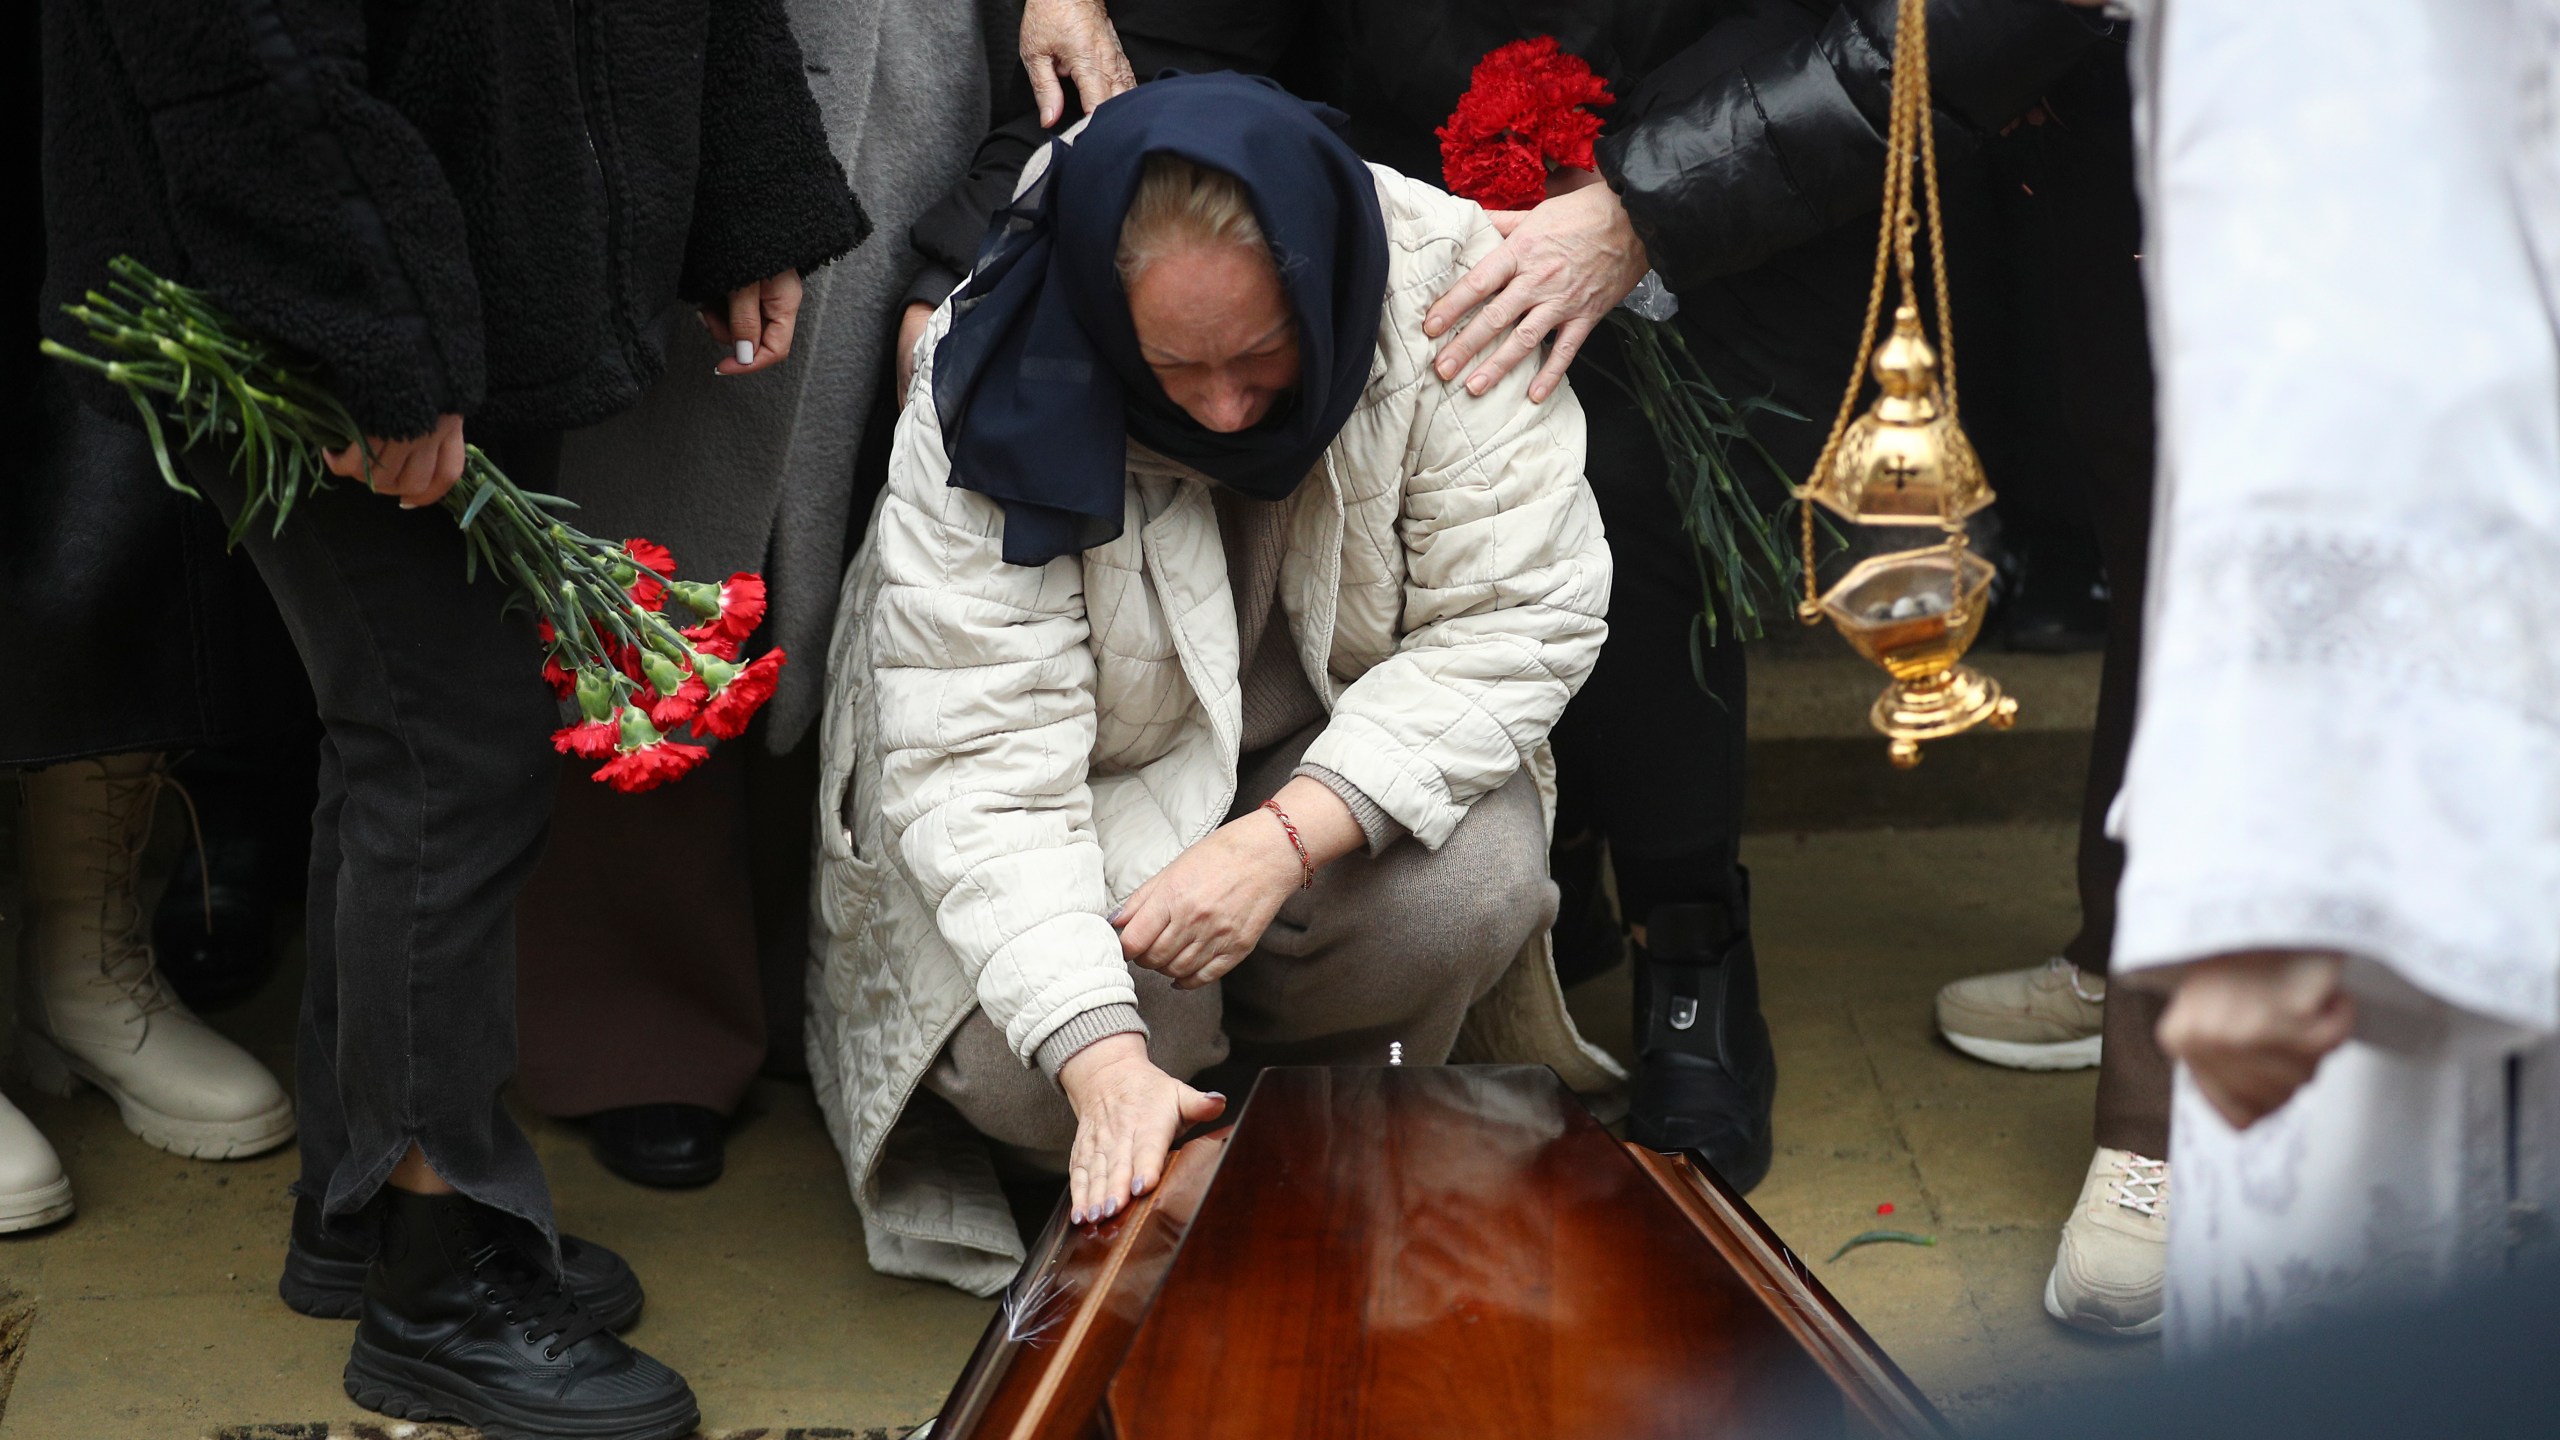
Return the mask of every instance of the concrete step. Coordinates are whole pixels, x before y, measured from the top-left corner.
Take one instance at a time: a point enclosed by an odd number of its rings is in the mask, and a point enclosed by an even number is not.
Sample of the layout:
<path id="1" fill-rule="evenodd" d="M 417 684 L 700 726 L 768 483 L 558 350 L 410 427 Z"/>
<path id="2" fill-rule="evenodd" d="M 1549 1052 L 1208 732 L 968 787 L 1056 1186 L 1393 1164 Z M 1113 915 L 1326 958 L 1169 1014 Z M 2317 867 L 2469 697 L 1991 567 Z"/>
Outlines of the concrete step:
<path id="1" fill-rule="evenodd" d="M 1998 680 L 2020 703 L 2017 725 L 2006 733 L 1983 729 L 1925 746 L 1919 767 L 1899 771 L 1888 761 L 1886 740 L 1869 726 L 1868 710 L 1886 683 L 1886 676 L 1827 631 L 1791 630 L 1754 643 L 1749 674 L 1750 712 L 1745 828 L 1756 833 L 2075 820 L 2080 812 L 2099 681 L 2099 654 L 2053 656 L 1977 650 L 1970 660 Z"/>

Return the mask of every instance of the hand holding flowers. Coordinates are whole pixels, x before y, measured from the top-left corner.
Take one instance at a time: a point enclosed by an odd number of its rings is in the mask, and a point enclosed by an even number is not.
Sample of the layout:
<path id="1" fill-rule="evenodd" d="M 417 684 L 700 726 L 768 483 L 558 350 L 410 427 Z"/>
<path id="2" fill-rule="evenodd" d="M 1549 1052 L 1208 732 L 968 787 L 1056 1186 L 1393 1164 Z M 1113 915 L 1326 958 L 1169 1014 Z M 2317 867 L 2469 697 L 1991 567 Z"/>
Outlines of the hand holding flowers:
<path id="1" fill-rule="evenodd" d="M 109 286 L 68 311 L 87 327 L 96 355 L 46 340 L 45 354 L 99 373 L 136 402 L 165 482 L 182 493 L 197 494 L 179 475 L 174 453 L 201 445 L 222 446 L 248 497 L 231 531 L 235 541 L 263 516 L 280 532 L 297 501 L 334 475 L 360 480 L 414 508 L 439 503 L 464 533 L 469 573 L 488 567 L 515 588 L 507 603 L 534 611 L 544 652 L 542 673 L 562 700 L 576 702 L 581 720 L 553 735 L 560 752 L 602 762 L 592 778 L 628 794 L 681 777 L 708 756 L 708 747 L 669 738 L 686 727 L 696 739 L 736 739 L 773 692 L 785 655 L 774 649 L 743 663 L 738 656 L 767 608 L 763 580 L 744 571 L 716 584 L 680 580 L 668 550 L 644 539 L 601 541 L 565 523 L 568 500 L 524 491 L 463 438 L 461 418 L 447 414 L 427 436 L 405 441 L 370 438 L 314 373 L 233 322 L 210 298 L 122 256 L 112 263 Z"/>

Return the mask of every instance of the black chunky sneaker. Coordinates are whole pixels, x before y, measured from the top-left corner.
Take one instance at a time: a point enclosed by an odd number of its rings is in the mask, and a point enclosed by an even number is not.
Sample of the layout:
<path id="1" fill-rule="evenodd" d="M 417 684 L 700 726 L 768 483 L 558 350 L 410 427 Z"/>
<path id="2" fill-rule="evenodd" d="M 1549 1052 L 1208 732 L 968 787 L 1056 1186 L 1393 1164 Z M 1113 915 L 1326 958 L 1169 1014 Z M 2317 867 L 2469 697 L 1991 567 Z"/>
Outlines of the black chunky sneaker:
<path id="1" fill-rule="evenodd" d="M 381 1248 L 367 1276 L 362 1310 L 344 1377 L 347 1394 L 364 1408 L 405 1419 L 458 1421 L 476 1427 L 487 1440 L 670 1440 L 687 1435 L 700 1420 L 696 1400 L 682 1376 L 618 1338 L 541 1264 L 518 1236 L 521 1225 L 461 1194 L 428 1196 L 387 1188 Z"/>
<path id="2" fill-rule="evenodd" d="M 319 1204 L 297 1193 L 292 1219 L 288 1250 L 277 1290 L 290 1309 L 320 1319 L 355 1319 L 361 1311 L 363 1282 L 378 1245 L 378 1222 L 371 1214 L 323 1222 Z M 563 1279 L 585 1308 L 616 1333 L 629 1329 L 640 1318 L 646 1298 L 634 1270 L 614 1250 L 565 1234 L 559 1237 Z"/>
<path id="3" fill-rule="evenodd" d="M 1766 1176 L 1772 1157 L 1771 1109 L 1776 1081 L 1773 1048 L 1759 1007 L 1755 959 L 1748 928 L 1746 876 L 1743 903 L 1733 908 L 1695 903 L 1658 906 L 1648 919 L 1646 944 L 1637 949 L 1636 1015 L 1639 1058 L 1629 1123 L 1629 1138 L 1654 1150 L 1693 1152 L 1738 1191 L 1747 1192 Z"/>

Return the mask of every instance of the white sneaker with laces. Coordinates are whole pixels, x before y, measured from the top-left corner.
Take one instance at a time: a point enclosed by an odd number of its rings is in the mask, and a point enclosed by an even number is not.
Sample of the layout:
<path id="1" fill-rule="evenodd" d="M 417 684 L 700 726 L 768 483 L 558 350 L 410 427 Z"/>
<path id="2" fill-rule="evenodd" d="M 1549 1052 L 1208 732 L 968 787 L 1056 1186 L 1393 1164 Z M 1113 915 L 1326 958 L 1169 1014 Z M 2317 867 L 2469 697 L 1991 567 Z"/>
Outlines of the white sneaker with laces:
<path id="1" fill-rule="evenodd" d="M 2040 1071 L 2088 1068 L 2100 1063 L 2106 981 L 2089 977 L 2069 960 L 2057 956 L 2039 966 L 1972 977 L 1943 986 L 1935 1000 L 1938 1030 L 1952 1046 L 1974 1058 L 2011 1068 Z"/>
<path id="2" fill-rule="evenodd" d="M 19 953 L 18 1055 L 31 1084 L 49 1094 L 68 1095 L 83 1081 L 113 1098 L 128 1129 L 156 1147 L 196 1159 L 243 1158 L 277 1148 L 296 1133 L 292 1103 L 263 1064 L 194 1015 L 165 984 L 144 939 L 138 873 L 166 763 L 155 754 L 128 754 L 64 763 L 24 774 L 23 865 L 27 915 Z"/>
<path id="3" fill-rule="evenodd" d="M 2078 1201 L 2063 1229 L 2057 1256 L 2044 1288 L 2044 1309 L 2057 1321 L 2095 1333 L 2128 1338 L 2157 1335 L 2162 1322 L 2169 1195 L 2168 1162 L 2102 1146 L 2094 1155 Z"/>

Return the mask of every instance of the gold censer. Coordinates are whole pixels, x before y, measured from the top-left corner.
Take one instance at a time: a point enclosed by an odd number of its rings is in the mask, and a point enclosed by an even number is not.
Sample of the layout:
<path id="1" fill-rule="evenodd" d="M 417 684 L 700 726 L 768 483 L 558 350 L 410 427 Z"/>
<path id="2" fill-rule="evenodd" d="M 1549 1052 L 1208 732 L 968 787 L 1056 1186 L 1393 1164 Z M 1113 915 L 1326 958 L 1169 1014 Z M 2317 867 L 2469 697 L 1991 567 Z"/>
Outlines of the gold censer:
<path id="1" fill-rule="evenodd" d="M 2014 725 L 2018 704 L 1990 677 L 1961 662 L 1980 630 L 1994 567 L 1971 549 L 1966 524 L 1996 498 L 1959 421 L 1927 73 L 1925 0 L 1899 0 L 1888 158 L 1875 272 L 1856 361 L 1834 424 L 1807 483 L 1799 490 L 1805 592 L 1798 617 L 1809 626 L 1827 617 L 1847 641 L 1892 678 L 1869 713 L 1896 767 L 1918 765 L 1921 743 L 1987 724 L 1998 730 Z M 1816 574 L 1815 504 L 1854 528 L 1853 547 L 1865 554 L 1824 591 Z M 1926 202 L 1929 278 L 1939 340 L 1933 347 L 1923 322 L 1914 253 Z M 1876 344 L 1888 288 L 1896 295 L 1890 336 Z M 1865 414 L 1856 414 L 1871 364 L 1878 394 Z"/>

